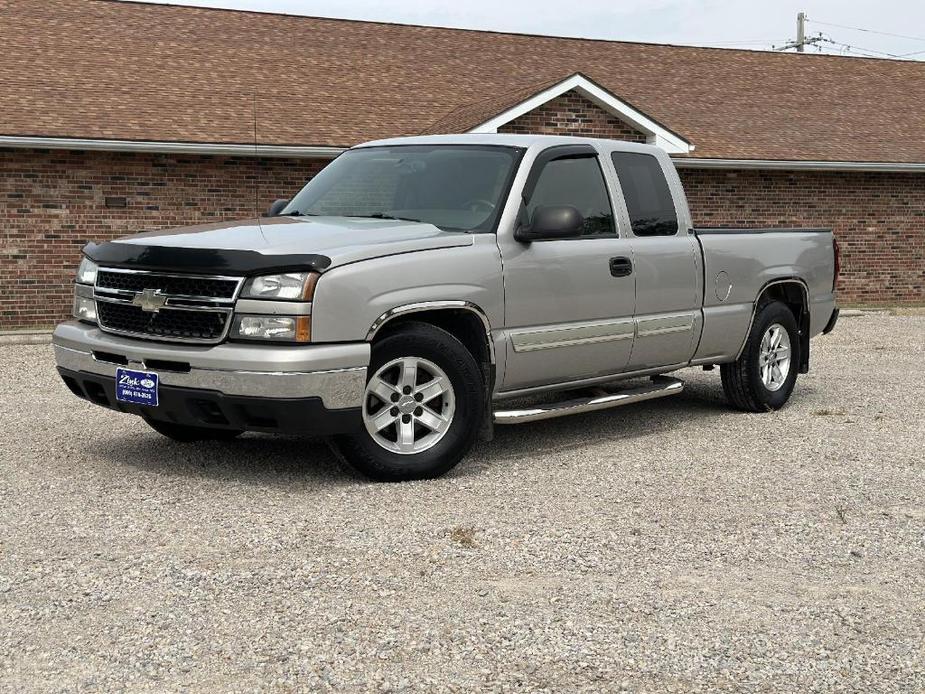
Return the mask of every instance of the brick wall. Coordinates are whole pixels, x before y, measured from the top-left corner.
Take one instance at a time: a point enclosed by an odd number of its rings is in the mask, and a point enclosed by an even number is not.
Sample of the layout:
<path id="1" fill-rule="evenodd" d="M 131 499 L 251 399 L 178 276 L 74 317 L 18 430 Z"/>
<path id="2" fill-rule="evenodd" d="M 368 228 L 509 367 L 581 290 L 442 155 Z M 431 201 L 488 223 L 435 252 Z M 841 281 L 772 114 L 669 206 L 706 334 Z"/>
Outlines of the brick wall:
<path id="1" fill-rule="evenodd" d="M 500 127 L 497 132 L 516 134 L 542 134 L 599 137 L 645 143 L 646 136 L 602 109 L 575 91 L 569 91 L 553 99 L 541 106 Z"/>
<path id="2" fill-rule="evenodd" d="M 48 151 L 0 150 L 0 329 L 47 326 L 69 315 L 72 279 L 81 247 L 89 240 L 99 241 L 125 234 L 187 224 L 253 216 L 256 182 L 259 187 L 259 209 L 265 209 L 273 199 L 290 196 L 327 162 L 323 161 Z M 872 304 L 925 303 L 925 174 L 811 173 L 681 170 L 696 225 L 833 226 L 844 250 L 840 294 L 842 303 Z"/>
<path id="3" fill-rule="evenodd" d="M 716 171 L 680 169 L 695 226 L 804 226 L 833 228 L 842 250 L 842 268 L 839 295 L 841 303 L 870 304 L 925 303 L 925 174 L 821 172 Z"/>
<path id="4" fill-rule="evenodd" d="M 0 329 L 47 326 L 69 315 L 73 276 L 82 246 L 89 240 L 99 241 L 130 233 L 195 223 L 244 218 L 254 215 L 256 193 L 258 209 L 265 210 L 274 199 L 291 196 L 327 162 L 316 160 L 246 158 L 0 149 Z"/>

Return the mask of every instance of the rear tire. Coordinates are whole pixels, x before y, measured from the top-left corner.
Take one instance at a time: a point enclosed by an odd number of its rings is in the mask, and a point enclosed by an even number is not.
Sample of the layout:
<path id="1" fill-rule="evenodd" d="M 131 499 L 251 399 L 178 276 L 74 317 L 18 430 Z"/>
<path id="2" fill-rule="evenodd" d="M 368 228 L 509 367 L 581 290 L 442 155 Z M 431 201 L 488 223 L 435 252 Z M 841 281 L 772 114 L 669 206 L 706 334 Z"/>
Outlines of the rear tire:
<path id="1" fill-rule="evenodd" d="M 750 412 L 764 412 L 780 409 L 789 400 L 795 385 L 800 363 L 800 338 L 796 320 L 789 308 L 781 301 L 771 301 L 758 308 L 744 348 L 737 361 L 721 365 L 721 375 L 724 392 L 730 404 L 737 409 Z"/>
<path id="2" fill-rule="evenodd" d="M 223 441 L 232 440 L 244 432 L 238 430 L 233 430 L 191 426 L 149 419 L 145 419 L 146 423 L 154 430 L 160 434 L 175 441 L 184 443 L 200 441 Z"/>
<path id="3" fill-rule="evenodd" d="M 471 448 L 479 431 L 485 411 L 485 386 L 478 363 L 464 345 L 450 333 L 428 324 L 411 323 L 373 345 L 362 415 L 364 424 L 359 433 L 337 437 L 334 442 L 346 462 L 359 473 L 375 481 L 390 482 L 436 478 L 453 468 Z"/>

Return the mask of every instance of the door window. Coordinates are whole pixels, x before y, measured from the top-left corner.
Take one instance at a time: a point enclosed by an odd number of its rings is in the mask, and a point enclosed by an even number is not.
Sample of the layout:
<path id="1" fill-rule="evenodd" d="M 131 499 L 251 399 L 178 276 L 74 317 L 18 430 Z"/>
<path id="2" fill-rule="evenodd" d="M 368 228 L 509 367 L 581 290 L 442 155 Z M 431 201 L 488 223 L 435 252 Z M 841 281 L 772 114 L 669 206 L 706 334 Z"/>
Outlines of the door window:
<path id="1" fill-rule="evenodd" d="M 536 209 L 541 206 L 573 206 L 584 216 L 584 226 L 577 236 L 586 237 L 615 236 L 615 230 L 612 210 L 601 169 L 596 156 L 553 159 L 545 165 L 540 175 L 527 207 L 528 216 L 531 220 Z"/>
<path id="2" fill-rule="evenodd" d="M 674 236 L 678 230 L 678 220 L 669 186 L 658 160 L 652 155 L 630 152 L 613 152 L 611 156 L 624 195 L 633 233 L 637 236 Z"/>

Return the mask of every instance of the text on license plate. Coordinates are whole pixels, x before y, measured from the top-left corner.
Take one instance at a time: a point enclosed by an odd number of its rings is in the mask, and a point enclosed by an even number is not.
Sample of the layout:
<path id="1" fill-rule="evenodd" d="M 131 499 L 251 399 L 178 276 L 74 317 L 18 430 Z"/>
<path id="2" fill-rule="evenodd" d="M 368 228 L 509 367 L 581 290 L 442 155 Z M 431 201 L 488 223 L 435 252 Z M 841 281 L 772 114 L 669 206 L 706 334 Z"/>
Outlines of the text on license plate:
<path id="1" fill-rule="evenodd" d="M 119 367 L 116 372 L 116 400 L 124 402 L 158 407 L 158 389 L 159 379 L 156 373 L 133 370 Z"/>

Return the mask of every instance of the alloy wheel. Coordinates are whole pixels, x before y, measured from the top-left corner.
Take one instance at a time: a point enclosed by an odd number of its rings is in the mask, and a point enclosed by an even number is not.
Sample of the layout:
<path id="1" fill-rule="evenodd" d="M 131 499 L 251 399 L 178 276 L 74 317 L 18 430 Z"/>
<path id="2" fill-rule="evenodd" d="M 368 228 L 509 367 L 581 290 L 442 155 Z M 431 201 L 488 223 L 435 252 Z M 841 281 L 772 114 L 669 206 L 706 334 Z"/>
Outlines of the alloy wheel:
<path id="1" fill-rule="evenodd" d="M 402 357 L 388 362 L 376 371 L 367 385 L 363 408 L 363 421 L 369 435 L 379 446 L 391 452 L 406 455 L 421 453 L 433 447 L 443 438 L 452 424 L 456 406 L 455 395 L 451 381 L 441 368 L 429 360 L 418 357 Z"/>
<path id="2" fill-rule="evenodd" d="M 765 332 L 760 343 L 758 363 L 760 376 L 763 384 L 770 391 L 778 391 L 785 383 L 789 373 L 791 362 L 791 344 L 789 335 L 786 329 L 779 323 L 773 323 Z"/>

